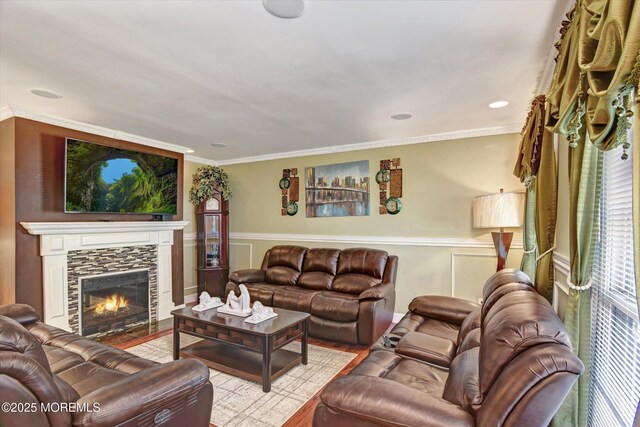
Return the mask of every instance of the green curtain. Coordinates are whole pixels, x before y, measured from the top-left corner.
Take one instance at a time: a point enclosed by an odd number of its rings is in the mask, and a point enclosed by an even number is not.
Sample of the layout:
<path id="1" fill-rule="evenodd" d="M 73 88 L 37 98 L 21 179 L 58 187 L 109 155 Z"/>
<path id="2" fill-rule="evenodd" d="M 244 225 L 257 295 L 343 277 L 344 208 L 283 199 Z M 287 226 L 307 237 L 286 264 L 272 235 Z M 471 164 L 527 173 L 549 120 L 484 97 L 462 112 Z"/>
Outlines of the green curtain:
<path id="1" fill-rule="evenodd" d="M 571 265 L 570 280 L 576 286 L 585 286 L 590 283 L 598 221 L 602 152 L 586 139 L 586 133 L 583 129 L 582 142 L 569 153 L 570 219 L 570 255 Z M 570 289 L 564 322 L 571 339 L 574 351 L 585 365 L 585 372 L 579 379 L 553 420 L 553 426 L 586 426 L 588 400 L 590 360 L 591 289 L 581 290 Z"/>
<path id="2" fill-rule="evenodd" d="M 535 220 L 536 200 L 536 180 L 532 179 L 527 188 L 525 207 L 525 213 L 523 229 L 523 255 L 520 269 L 526 273 L 531 279 L 533 281 L 535 280 L 537 247 L 536 240 Z"/>
<path id="3" fill-rule="evenodd" d="M 521 269 L 530 275 L 539 293 L 551 301 L 552 299 L 555 273 L 553 265 L 553 251 L 555 243 L 555 232 L 557 213 L 557 176 L 556 159 L 553 133 L 545 129 L 544 125 L 545 113 L 545 95 L 539 95 L 532 101 L 531 108 L 521 135 L 521 140 L 514 172 L 527 187 L 527 194 L 524 224 L 524 252 L 521 265 Z"/>
<path id="4" fill-rule="evenodd" d="M 633 168 L 633 193 L 635 196 L 633 200 L 634 232 L 635 272 L 636 294 L 638 301 L 638 308 L 640 313 L 640 260 L 640 225 L 640 196 L 640 161 L 640 119 L 636 117 L 633 133 L 634 134 L 633 147 L 634 154 L 633 159 L 634 163 Z M 640 112 L 640 92 L 638 83 L 636 81 L 635 111 Z M 640 427 L 640 403 L 639 401 L 634 423 L 634 427 Z"/>
<path id="5" fill-rule="evenodd" d="M 557 167 L 553 133 L 545 129 L 542 138 L 540 162 L 536 182 L 536 196 L 535 229 L 538 254 L 536 261 L 535 284 L 537 291 L 551 302 L 553 298 L 553 290 L 555 278 L 555 269 L 553 263 L 553 249 L 555 249 L 555 236 L 557 216 L 557 194 L 558 186 Z"/>

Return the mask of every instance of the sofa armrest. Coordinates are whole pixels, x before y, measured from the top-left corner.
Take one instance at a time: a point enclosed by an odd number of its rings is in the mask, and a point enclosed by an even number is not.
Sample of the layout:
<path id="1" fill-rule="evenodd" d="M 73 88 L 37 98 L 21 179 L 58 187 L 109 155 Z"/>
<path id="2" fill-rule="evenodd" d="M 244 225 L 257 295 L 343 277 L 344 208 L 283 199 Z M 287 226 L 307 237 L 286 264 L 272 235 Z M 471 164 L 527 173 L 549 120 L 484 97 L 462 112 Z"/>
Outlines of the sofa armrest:
<path id="1" fill-rule="evenodd" d="M 458 298 L 443 296 L 435 296 L 430 295 L 417 297 L 413 299 L 409 306 L 409 310 L 413 313 L 441 320 L 450 323 L 460 325 L 470 312 L 479 307 L 479 304 L 466 300 Z"/>
<path id="2" fill-rule="evenodd" d="M 392 283 L 386 282 L 388 283 L 382 283 L 378 285 L 369 288 L 365 290 L 359 294 L 359 300 L 376 299 L 382 299 L 387 297 L 395 291 L 395 285 Z"/>
<path id="3" fill-rule="evenodd" d="M 439 426 L 466 427 L 475 425 L 475 421 L 471 415 L 460 407 L 445 400 L 439 399 L 400 383 L 382 378 L 360 375 L 349 375 L 334 380 L 325 387 L 320 396 L 322 403 L 333 411 L 351 416 L 376 425 L 411 426 L 419 426 L 424 427 Z"/>
<path id="4" fill-rule="evenodd" d="M 265 280 L 265 271 L 260 269 L 245 269 L 236 271 L 230 274 L 229 281 L 239 284 L 246 283 L 250 283 L 261 282 Z"/>
<path id="5" fill-rule="evenodd" d="M 30 306 L 26 304 L 10 304 L 6 305 L 0 306 L 0 316 L 5 316 L 13 319 L 24 326 L 25 325 L 38 321 L 40 319 L 35 309 Z"/>
<path id="6" fill-rule="evenodd" d="M 79 408 L 88 407 L 87 411 L 73 413 L 73 426 L 90 425 L 94 427 L 105 427 L 117 425 L 137 419 L 151 421 L 162 424 L 166 422 L 170 425 L 208 426 L 210 417 L 213 392 L 209 377 L 209 370 L 202 362 L 192 359 L 183 359 L 145 369 L 94 391 L 81 398 L 77 402 Z M 99 410 L 92 410 L 97 403 Z"/>

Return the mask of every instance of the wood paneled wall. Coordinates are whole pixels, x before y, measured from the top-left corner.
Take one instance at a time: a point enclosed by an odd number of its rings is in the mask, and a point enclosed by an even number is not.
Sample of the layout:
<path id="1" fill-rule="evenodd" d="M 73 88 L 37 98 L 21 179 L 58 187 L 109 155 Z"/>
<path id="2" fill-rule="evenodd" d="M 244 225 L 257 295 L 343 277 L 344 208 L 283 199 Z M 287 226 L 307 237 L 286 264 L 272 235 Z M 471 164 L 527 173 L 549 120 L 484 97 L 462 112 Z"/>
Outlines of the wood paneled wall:
<path id="1" fill-rule="evenodd" d="M 152 219 L 150 215 L 98 214 L 64 213 L 64 172 L 65 138 L 69 137 L 116 147 L 178 158 L 178 210 L 173 219 L 180 221 L 183 217 L 182 203 L 183 197 L 183 155 L 178 153 L 96 135 L 20 118 L 15 118 L 15 180 L 15 217 L 12 224 L 15 234 L 15 301 L 32 305 L 42 315 L 42 270 L 37 237 L 29 234 L 20 225 L 20 221 L 143 221 Z M 176 304 L 183 304 L 183 231 L 175 231 L 174 236 L 174 244 L 172 248 L 172 283 L 173 299 Z M 3 211 L 11 206 L 7 205 Z"/>

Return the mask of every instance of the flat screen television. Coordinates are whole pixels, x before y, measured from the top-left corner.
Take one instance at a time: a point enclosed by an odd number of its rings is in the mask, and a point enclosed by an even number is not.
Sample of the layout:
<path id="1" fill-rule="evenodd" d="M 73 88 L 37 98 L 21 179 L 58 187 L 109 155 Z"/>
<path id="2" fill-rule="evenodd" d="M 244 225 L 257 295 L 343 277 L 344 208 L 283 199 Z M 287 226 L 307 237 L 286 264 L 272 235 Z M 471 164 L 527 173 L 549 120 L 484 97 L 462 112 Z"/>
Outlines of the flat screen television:
<path id="1" fill-rule="evenodd" d="M 175 158 L 112 147 L 70 138 L 66 138 L 65 163 L 65 213 L 112 213 L 135 214 L 177 214 L 178 160 Z"/>

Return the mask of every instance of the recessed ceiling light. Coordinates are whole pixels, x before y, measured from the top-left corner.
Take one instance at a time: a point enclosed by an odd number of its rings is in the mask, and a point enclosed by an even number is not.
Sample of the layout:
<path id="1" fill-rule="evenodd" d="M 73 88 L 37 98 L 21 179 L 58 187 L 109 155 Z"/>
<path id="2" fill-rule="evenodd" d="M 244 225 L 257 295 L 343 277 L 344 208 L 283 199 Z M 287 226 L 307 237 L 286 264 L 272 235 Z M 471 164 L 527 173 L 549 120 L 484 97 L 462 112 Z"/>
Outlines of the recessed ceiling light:
<path id="1" fill-rule="evenodd" d="M 37 96 L 38 96 L 50 99 L 57 99 L 62 98 L 62 95 L 52 91 L 44 89 L 39 89 L 35 88 L 37 89 L 31 89 L 30 92 L 31 93 Z"/>
<path id="2" fill-rule="evenodd" d="M 508 103 L 510 102 L 503 100 L 498 100 L 500 101 L 496 101 L 489 104 L 489 107 L 495 109 L 503 108 L 510 104 Z"/>
<path id="3" fill-rule="evenodd" d="M 227 144 L 223 143 L 212 143 L 211 146 L 215 148 L 222 148 L 227 147 Z"/>
<path id="4" fill-rule="evenodd" d="M 395 120 L 406 120 L 412 118 L 412 113 L 395 113 L 397 114 L 392 114 L 390 117 Z"/>
<path id="5" fill-rule="evenodd" d="M 297 18 L 303 15 L 308 2 L 308 0 L 262 0 L 264 8 L 272 15 L 279 18 L 288 19 L 292 19 Z"/>
<path id="6" fill-rule="evenodd" d="M 188 149 L 184 152 L 187 153 L 193 153 L 196 152 L 192 149 Z"/>

